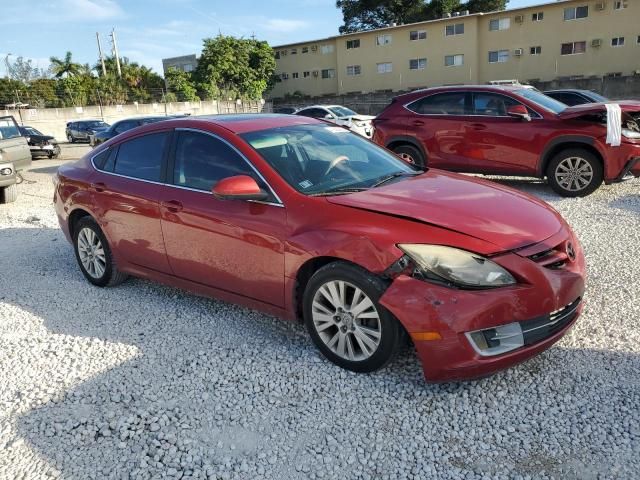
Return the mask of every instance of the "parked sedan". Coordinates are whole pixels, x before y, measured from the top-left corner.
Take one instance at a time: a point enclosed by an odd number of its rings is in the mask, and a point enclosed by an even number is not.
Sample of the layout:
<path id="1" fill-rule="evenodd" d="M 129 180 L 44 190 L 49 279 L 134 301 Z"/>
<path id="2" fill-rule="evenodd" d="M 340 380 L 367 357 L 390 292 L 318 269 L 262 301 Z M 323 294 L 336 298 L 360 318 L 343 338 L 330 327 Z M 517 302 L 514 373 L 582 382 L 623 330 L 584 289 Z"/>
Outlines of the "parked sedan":
<path id="1" fill-rule="evenodd" d="M 61 150 L 57 142 L 53 136 L 45 135 L 33 127 L 27 126 L 21 126 L 23 127 L 18 127 L 22 136 L 26 138 L 30 149 L 32 158 L 34 159 L 43 157 L 56 158 L 60 155 Z"/>
<path id="2" fill-rule="evenodd" d="M 589 90 L 573 89 L 560 89 L 556 90 L 543 91 L 544 94 L 569 106 L 579 105 L 587 103 L 597 103 L 608 102 L 609 99 L 595 92 Z"/>
<path id="3" fill-rule="evenodd" d="M 559 214 L 537 198 L 489 182 L 432 169 L 424 173 L 358 135 L 320 121 L 288 115 L 225 115 L 166 121 L 140 127 L 108 141 L 76 163 L 60 166 L 53 200 L 61 228 L 74 249 L 80 270 L 89 282 L 100 287 L 117 285 L 131 275 L 151 279 L 305 323 L 313 342 L 329 360 L 351 371 L 368 372 L 386 365 L 406 332 L 416 346 L 427 380 L 439 381 L 483 376 L 532 357 L 560 339 L 579 317 L 584 291 L 584 256 L 577 238 Z"/>
<path id="4" fill-rule="evenodd" d="M 170 118 L 175 118 L 178 116 L 153 116 L 149 117 L 140 117 L 121 120 L 113 124 L 105 130 L 98 131 L 89 135 L 89 142 L 91 146 L 96 146 L 119 134 L 145 124 L 166 120 Z"/>
<path id="5" fill-rule="evenodd" d="M 371 138 L 373 132 L 371 122 L 376 117 L 368 115 L 361 115 L 346 107 L 337 105 L 317 105 L 303 108 L 296 111 L 294 115 L 299 115 L 328 121 L 347 128 L 354 132 L 359 134 L 367 138 Z"/>
<path id="6" fill-rule="evenodd" d="M 108 129 L 110 125 L 100 120 L 83 120 L 66 123 L 66 137 L 70 144 L 80 140 L 89 141 L 91 135 L 104 130 Z"/>
<path id="7" fill-rule="evenodd" d="M 570 107 L 534 89 L 520 86 L 482 86 L 439 87 L 421 90 L 398 96 L 374 121 L 374 141 L 390 149 L 410 162 L 461 172 L 545 178 L 556 193 L 569 197 L 585 196 L 593 192 L 604 182 L 608 184 L 640 176 L 640 102 L 619 102 L 621 109 L 621 128 L 616 129 L 607 124 L 607 106 L 603 103 L 581 105 Z"/>

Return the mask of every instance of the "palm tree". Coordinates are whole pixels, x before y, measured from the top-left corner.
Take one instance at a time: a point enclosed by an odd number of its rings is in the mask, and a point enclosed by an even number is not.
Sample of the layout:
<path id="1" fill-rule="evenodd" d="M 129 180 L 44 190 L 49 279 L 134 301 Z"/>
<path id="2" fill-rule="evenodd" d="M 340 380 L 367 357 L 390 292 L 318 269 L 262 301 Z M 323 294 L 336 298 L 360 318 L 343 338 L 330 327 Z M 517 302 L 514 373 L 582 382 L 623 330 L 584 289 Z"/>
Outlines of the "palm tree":
<path id="1" fill-rule="evenodd" d="M 81 65 L 72 61 L 72 53 L 68 50 L 63 60 L 56 57 L 50 57 L 50 61 L 52 65 L 51 70 L 55 77 L 58 78 L 72 76 L 80 74 L 82 69 Z"/>

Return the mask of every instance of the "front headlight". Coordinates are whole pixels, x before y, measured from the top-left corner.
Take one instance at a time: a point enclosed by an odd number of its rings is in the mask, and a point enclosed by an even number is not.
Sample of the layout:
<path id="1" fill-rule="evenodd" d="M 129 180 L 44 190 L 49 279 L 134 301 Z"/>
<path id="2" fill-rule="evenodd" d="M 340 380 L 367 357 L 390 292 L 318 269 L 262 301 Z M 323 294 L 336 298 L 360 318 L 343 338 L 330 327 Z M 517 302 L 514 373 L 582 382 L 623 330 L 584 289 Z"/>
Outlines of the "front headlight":
<path id="1" fill-rule="evenodd" d="M 409 256 L 428 277 L 434 277 L 447 283 L 452 283 L 458 286 L 470 288 L 490 288 L 515 284 L 516 282 L 512 275 L 502 267 L 488 259 L 477 254 L 456 248 L 438 245 L 418 244 L 401 244 L 397 246 Z"/>
<path id="2" fill-rule="evenodd" d="M 633 139 L 635 140 L 640 139 L 640 132 L 635 131 L 628 129 L 622 129 L 621 134 L 625 137 L 629 139 Z"/>

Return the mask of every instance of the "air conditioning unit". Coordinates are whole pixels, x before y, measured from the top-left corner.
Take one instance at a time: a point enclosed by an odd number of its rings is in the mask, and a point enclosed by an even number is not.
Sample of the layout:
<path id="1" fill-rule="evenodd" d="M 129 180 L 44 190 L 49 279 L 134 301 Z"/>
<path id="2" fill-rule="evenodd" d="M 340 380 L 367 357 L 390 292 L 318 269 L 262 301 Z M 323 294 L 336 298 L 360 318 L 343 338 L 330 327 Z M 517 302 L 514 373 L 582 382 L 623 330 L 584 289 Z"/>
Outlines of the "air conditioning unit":
<path id="1" fill-rule="evenodd" d="M 311 51 L 316 52 L 318 50 L 318 46 L 316 45 L 312 45 L 311 47 Z"/>
<path id="2" fill-rule="evenodd" d="M 312 73 L 312 74 L 314 77 L 318 77 L 319 76 L 319 72 L 318 70 L 314 70 Z"/>
<path id="3" fill-rule="evenodd" d="M 595 10 L 600 11 L 602 11 L 606 9 L 606 2 L 600 1 L 602 2 L 597 2 L 595 5 Z"/>
<path id="4" fill-rule="evenodd" d="M 593 39 L 591 42 L 591 47 L 597 48 L 602 46 L 602 40 L 600 39 Z"/>
<path id="5" fill-rule="evenodd" d="M 521 24 L 524 22 L 524 15 L 516 15 L 515 18 L 515 22 Z"/>
<path id="6" fill-rule="evenodd" d="M 460 12 L 453 12 L 452 15 L 453 17 L 457 17 L 460 16 Z"/>
<path id="7" fill-rule="evenodd" d="M 523 50 L 522 48 L 518 48 L 514 50 L 514 56 L 522 56 L 523 54 Z"/>

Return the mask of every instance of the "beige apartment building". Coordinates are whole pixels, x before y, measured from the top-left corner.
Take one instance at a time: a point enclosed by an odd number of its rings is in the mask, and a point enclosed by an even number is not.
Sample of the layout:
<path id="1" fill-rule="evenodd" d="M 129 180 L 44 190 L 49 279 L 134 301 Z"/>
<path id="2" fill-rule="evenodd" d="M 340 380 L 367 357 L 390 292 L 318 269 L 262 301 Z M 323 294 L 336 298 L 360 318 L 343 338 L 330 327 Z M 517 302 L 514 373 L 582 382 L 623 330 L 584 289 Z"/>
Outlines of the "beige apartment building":
<path id="1" fill-rule="evenodd" d="M 296 91 L 313 96 L 384 91 L 399 91 L 446 84 L 485 83 L 493 80 L 516 79 L 523 81 L 545 81 L 560 78 L 640 74 L 640 0 L 603 1 L 563 0 L 534 6 L 484 14 L 453 13 L 451 17 L 436 20 L 396 26 L 274 47 L 279 81 L 269 95 L 274 99 Z"/>

